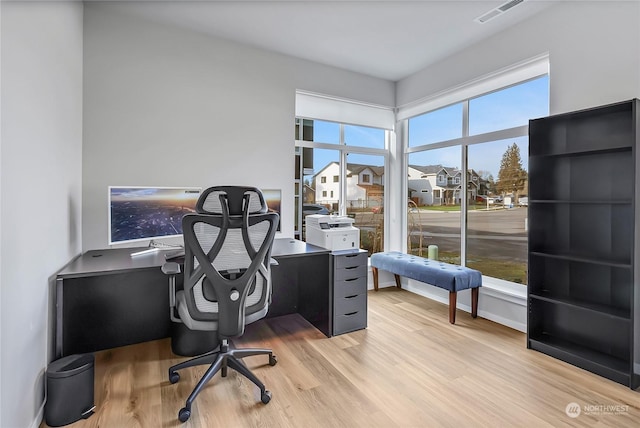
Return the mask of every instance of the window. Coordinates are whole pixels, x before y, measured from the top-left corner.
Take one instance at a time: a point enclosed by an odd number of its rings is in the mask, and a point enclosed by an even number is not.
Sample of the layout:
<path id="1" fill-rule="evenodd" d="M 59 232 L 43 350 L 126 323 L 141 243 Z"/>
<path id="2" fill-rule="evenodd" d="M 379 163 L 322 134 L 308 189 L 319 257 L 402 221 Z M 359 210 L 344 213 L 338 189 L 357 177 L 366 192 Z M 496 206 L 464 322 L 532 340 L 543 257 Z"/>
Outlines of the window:
<path id="1" fill-rule="evenodd" d="M 409 154 L 408 181 L 409 197 L 417 206 L 417 210 L 410 210 L 407 216 L 407 247 L 409 253 L 427 256 L 427 245 L 434 244 L 439 246 L 439 260 L 450 263 L 460 264 L 460 252 L 461 242 L 459 201 L 461 192 L 459 187 L 448 183 L 444 174 L 437 174 L 443 169 L 451 171 L 459 170 L 461 155 L 461 148 L 457 146 L 417 152 Z M 433 189 L 432 193 L 421 192 L 424 189 Z"/>
<path id="2" fill-rule="evenodd" d="M 469 135 L 476 135 L 503 129 L 511 128 L 528 124 L 528 120 L 548 115 L 548 78 L 545 76 L 474 98 L 469 101 Z"/>
<path id="3" fill-rule="evenodd" d="M 323 143 L 335 144 L 339 144 L 340 140 L 340 126 L 338 123 L 316 120 L 312 120 L 314 121 L 310 121 L 312 128 L 312 137 L 309 139 L 305 139 L 305 140 Z"/>
<path id="4" fill-rule="evenodd" d="M 384 192 L 383 179 L 385 157 L 381 155 L 374 155 L 354 153 L 350 152 L 347 156 L 347 170 L 352 174 L 347 178 L 346 189 L 346 214 L 356 219 L 355 226 L 360 229 L 361 247 L 368 249 L 371 253 L 383 251 L 384 223 Z M 361 173 L 365 171 L 372 171 L 371 175 L 362 173 L 362 177 L 368 175 L 372 179 L 368 186 L 361 186 L 358 181 Z"/>
<path id="5" fill-rule="evenodd" d="M 480 270 L 485 275 L 523 284 L 527 284 L 527 208 L 520 203 L 527 193 L 526 181 L 528 166 L 528 137 L 524 137 L 495 141 L 468 146 L 468 160 L 470 170 L 479 171 L 481 179 L 479 186 L 473 188 L 473 194 L 470 190 L 470 199 L 467 209 L 477 211 L 467 217 L 467 237 L 466 266 Z"/>
<path id="6" fill-rule="evenodd" d="M 463 104 L 459 103 L 433 111 L 427 114 L 415 117 L 409 120 L 409 147 L 419 146 L 429 144 L 436 142 L 449 140 L 462 137 L 462 114 Z"/>
<path id="7" fill-rule="evenodd" d="M 358 146 L 381 149 L 385 149 L 385 131 L 381 129 L 361 126 L 347 125 L 344 126 L 345 142 L 346 145 L 354 146 Z"/>
<path id="8" fill-rule="evenodd" d="M 301 220 L 306 214 L 299 208 L 300 204 L 318 204 L 326 207 L 332 212 L 349 216 L 355 219 L 354 225 L 360 229 L 361 248 L 365 249 L 372 253 L 384 250 L 385 213 L 383 208 L 385 197 L 385 166 L 389 155 L 386 148 L 390 132 L 381 129 L 296 118 L 296 156 L 304 159 L 296 159 L 296 168 L 306 170 L 302 173 L 296 171 L 296 176 L 302 176 L 304 181 L 297 186 L 296 201 L 296 217 Z M 297 220 L 296 237 L 304 238 L 303 221 Z M 327 177 L 331 177 L 331 183 L 327 182 Z M 303 168 L 311 164 L 312 168 Z M 318 136 L 317 131 L 324 137 Z"/>
<path id="9" fill-rule="evenodd" d="M 440 260 L 479 269 L 484 275 L 526 285 L 527 271 L 527 213 L 528 137 L 526 127 L 529 119 L 547 116 L 549 111 L 548 87 L 549 83 L 548 74 L 527 81 L 408 119 L 407 153 L 409 177 L 407 186 L 412 200 L 418 205 L 418 210 L 407 217 L 407 232 L 408 252 L 425 255 L 426 230 L 429 231 L 429 244 L 439 245 Z M 434 216 L 436 211 L 448 211 L 446 216 Z M 417 190 L 432 188 L 431 194 Z"/>

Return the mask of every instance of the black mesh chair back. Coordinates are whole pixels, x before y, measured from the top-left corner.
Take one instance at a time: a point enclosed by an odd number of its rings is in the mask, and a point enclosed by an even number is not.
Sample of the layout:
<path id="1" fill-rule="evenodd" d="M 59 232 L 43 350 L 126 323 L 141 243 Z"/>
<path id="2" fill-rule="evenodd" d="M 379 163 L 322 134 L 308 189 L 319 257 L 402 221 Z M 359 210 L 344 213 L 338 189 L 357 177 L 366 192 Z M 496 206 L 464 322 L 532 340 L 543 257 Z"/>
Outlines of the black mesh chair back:
<path id="1" fill-rule="evenodd" d="M 244 211 L 248 211 L 250 215 L 268 212 L 268 208 L 261 191 L 255 187 L 237 186 L 215 186 L 204 190 L 197 201 L 196 208 L 196 213 L 225 215 L 225 208 L 230 216 L 241 215 Z"/>
<path id="2" fill-rule="evenodd" d="M 184 288 L 187 306 L 190 316 L 196 321 L 218 321 L 217 331 L 220 337 L 229 338 L 239 336 L 244 332 L 245 315 L 248 323 L 266 316 L 271 291 L 270 278 L 270 255 L 279 215 L 275 213 L 251 214 L 245 210 L 242 215 L 187 214 L 183 219 L 183 231 L 185 242 Z"/>

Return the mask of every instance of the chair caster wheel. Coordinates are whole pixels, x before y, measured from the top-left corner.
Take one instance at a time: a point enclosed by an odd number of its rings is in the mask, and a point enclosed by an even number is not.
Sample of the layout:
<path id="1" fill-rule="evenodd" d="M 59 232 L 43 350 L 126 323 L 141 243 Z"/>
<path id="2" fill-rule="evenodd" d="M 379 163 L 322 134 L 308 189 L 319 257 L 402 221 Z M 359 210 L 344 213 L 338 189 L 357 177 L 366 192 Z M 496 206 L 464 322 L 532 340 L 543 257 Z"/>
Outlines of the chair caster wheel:
<path id="1" fill-rule="evenodd" d="M 269 365 L 271 366 L 275 366 L 277 363 L 277 359 L 275 355 L 270 355 L 269 358 Z"/>
<path id="2" fill-rule="evenodd" d="M 171 384 L 174 384 L 178 382 L 180 378 L 180 377 L 179 373 L 175 372 L 169 374 L 169 379 Z"/>
<path id="3" fill-rule="evenodd" d="M 181 422 L 185 422 L 189 419 L 191 414 L 190 410 L 186 408 L 182 408 L 179 412 L 178 416 L 180 421 Z"/>
<path id="4" fill-rule="evenodd" d="M 261 400 L 263 404 L 266 404 L 270 402 L 272 395 L 270 391 L 265 390 L 261 397 Z"/>

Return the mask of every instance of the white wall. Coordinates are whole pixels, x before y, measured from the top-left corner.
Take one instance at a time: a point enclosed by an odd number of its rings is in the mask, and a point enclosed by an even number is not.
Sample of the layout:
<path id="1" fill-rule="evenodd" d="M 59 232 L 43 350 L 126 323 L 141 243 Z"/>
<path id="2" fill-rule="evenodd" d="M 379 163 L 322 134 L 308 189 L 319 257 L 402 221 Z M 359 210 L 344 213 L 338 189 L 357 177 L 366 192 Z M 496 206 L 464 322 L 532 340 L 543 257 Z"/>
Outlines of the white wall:
<path id="1" fill-rule="evenodd" d="M 293 236 L 293 202 L 295 89 L 301 89 L 390 106 L 394 105 L 394 83 L 244 46 L 189 31 L 119 14 L 108 4 L 87 3 L 85 7 L 83 200 L 83 250 L 107 246 L 107 185 L 209 186 L 219 184 L 243 184 L 282 190 L 282 236 Z"/>
<path id="2" fill-rule="evenodd" d="M 564 2 L 546 9 L 534 17 L 398 82 L 397 87 L 397 102 L 399 107 L 433 96 L 522 61 L 548 52 L 550 63 L 550 113 L 555 114 L 640 97 L 640 2 L 609 2 Z M 523 331 L 526 327 L 526 291 L 524 287 L 509 286 L 495 280 L 490 286 L 495 288 L 483 287 L 480 292 L 479 315 Z M 446 302 L 439 289 L 409 280 L 408 289 L 417 293 Z M 462 296 L 458 306 L 468 310 L 468 297 Z"/>
<path id="3" fill-rule="evenodd" d="M 1 241 L 2 243 L 2 180 L 1 167 L 0 169 L 0 333 L 2 330 L 2 266 L 1 260 L 3 259 Z M 1 47 L 2 41 L 2 2 L 0 2 L 0 168 L 2 164 L 2 104 L 1 100 L 2 88 L 2 51 Z M 2 392 L 3 388 L 2 377 L 2 351 L 3 349 L 2 342 L 0 339 L 0 424 L 2 420 Z"/>
<path id="4" fill-rule="evenodd" d="M 80 208 L 81 203 L 82 101 L 82 49 L 83 5 L 78 2 L 59 3 L 2 2 L 1 24 L 1 141 L 0 198 L 2 239 L 0 244 L 1 360 L 1 427 L 37 426 L 41 420 L 44 395 L 44 372 L 49 359 L 49 319 L 52 309 L 49 303 L 49 278 L 81 250 Z"/>
<path id="5" fill-rule="evenodd" d="M 640 3 L 622 1 L 582 2 L 564 2 L 544 10 L 534 17 L 398 82 L 397 87 L 397 102 L 400 106 L 454 87 L 522 61 L 548 52 L 550 59 L 550 113 L 555 114 L 629 99 L 640 95 L 639 63 L 640 41 L 638 22 Z"/>

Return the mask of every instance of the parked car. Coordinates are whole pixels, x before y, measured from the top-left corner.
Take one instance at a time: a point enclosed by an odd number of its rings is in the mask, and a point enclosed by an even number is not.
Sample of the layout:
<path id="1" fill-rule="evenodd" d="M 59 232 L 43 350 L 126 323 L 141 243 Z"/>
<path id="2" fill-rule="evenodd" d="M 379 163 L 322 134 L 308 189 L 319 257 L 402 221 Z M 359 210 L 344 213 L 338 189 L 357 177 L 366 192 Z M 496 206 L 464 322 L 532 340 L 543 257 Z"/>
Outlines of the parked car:
<path id="1" fill-rule="evenodd" d="M 479 195 L 476 197 L 476 201 L 480 203 L 487 204 L 494 204 L 495 200 L 494 198 L 486 196 L 487 195 Z"/>
<path id="2" fill-rule="evenodd" d="M 519 198 L 519 205 L 522 206 L 528 206 L 528 197 L 523 197 Z"/>
<path id="3" fill-rule="evenodd" d="M 303 217 L 306 217 L 307 215 L 314 214 L 319 214 L 323 215 L 330 214 L 330 212 L 325 206 L 318 204 L 303 204 Z"/>

